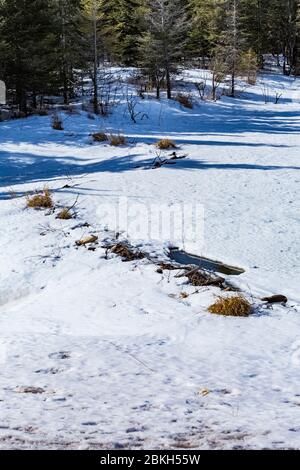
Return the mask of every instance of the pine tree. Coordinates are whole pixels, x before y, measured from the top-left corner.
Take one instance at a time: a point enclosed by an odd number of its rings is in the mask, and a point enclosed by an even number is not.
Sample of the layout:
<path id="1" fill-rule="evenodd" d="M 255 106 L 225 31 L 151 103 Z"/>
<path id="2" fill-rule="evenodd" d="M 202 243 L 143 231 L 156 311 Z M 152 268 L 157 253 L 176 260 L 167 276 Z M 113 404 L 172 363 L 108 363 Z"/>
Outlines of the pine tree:
<path id="1" fill-rule="evenodd" d="M 33 101 L 35 105 L 35 94 L 45 92 L 51 80 L 51 73 L 53 73 L 53 62 L 52 58 L 53 46 L 52 28 L 53 28 L 51 3 L 47 0 L 2 0 L 0 4 L 0 15 L 1 21 L 0 28 L 2 44 L 1 50 L 3 74 L 8 87 L 15 90 L 15 101 L 21 111 L 27 114 L 28 106 L 28 99 L 30 92 L 33 96 Z"/>
<path id="2" fill-rule="evenodd" d="M 268 17 L 270 9 L 270 1 L 272 2 L 275 0 L 241 0 L 240 5 L 240 22 L 243 33 L 245 49 L 249 50 L 253 50 L 259 59 L 260 66 L 263 66 L 264 59 L 263 56 L 268 48 L 269 40 Z"/>
<path id="3" fill-rule="evenodd" d="M 219 28 L 220 26 L 220 16 L 223 11 L 221 7 L 223 2 L 216 2 L 216 0 L 189 0 L 188 6 L 190 14 L 190 24 L 188 38 L 189 36 L 188 44 L 189 52 L 192 57 L 201 58 L 202 66 L 205 68 L 207 64 L 206 59 L 211 57 L 213 49 L 216 45 L 220 32 Z"/>
<path id="4" fill-rule="evenodd" d="M 81 0 L 52 0 L 55 11 L 55 25 L 54 32 L 56 40 L 56 48 L 55 53 L 58 70 L 58 79 L 63 91 L 64 103 L 68 104 L 71 96 L 73 96 L 75 79 L 74 76 L 74 69 L 84 67 L 85 63 L 84 52 L 84 41 L 81 33 L 82 29 L 82 21 L 83 21 Z"/>
<path id="5" fill-rule="evenodd" d="M 281 12 L 282 16 L 282 23 L 281 32 L 283 40 L 283 51 L 285 59 L 284 72 L 289 74 L 295 71 L 296 67 L 296 62 L 297 58 L 296 54 L 297 36 L 297 18 L 299 3 L 298 5 L 298 0 L 285 0 L 285 4 Z M 287 63 L 288 69 L 286 66 Z"/>
<path id="6" fill-rule="evenodd" d="M 258 58 L 256 53 L 251 49 L 249 49 L 249 50 L 240 54 L 239 67 L 239 72 L 241 75 L 246 77 L 247 79 L 248 84 L 253 85 L 257 84 L 256 83 L 257 78 L 257 74 L 259 67 Z"/>
<path id="7" fill-rule="evenodd" d="M 142 34 L 142 28 L 143 8 L 144 0 L 106 0 L 103 4 L 102 10 L 104 14 L 104 41 L 106 44 L 107 55 L 111 58 L 129 66 L 137 64 L 139 49 L 139 41 Z"/>
<path id="8" fill-rule="evenodd" d="M 288 74 L 297 72 L 297 52 L 299 36 L 299 31 L 297 25 L 297 21 L 299 9 L 299 0 L 268 0 L 268 7 L 265 15 L 266 19 L 264 22 L 265 31 L 267 32 L 267 37 L 264 41 L 263 53 L 272 53 L 277 56 L 279 66 L 279 59 L 282 54 L 283 58 L 283 66 L 284 74 Z"/>
<path id="9" fill-rule="evenodd" d="M 83 0 L 82 2 L 84 13 L 84 18 L 85 20 L 83 30 L 85 37 L 87 48 L 87 57 L 93 65 L 92 69 L 93 93 L 93 106 L 95 114 L 99 114 L 98 97 L 98 78 L 99 56 L 99 46 L 101 25 L 104 16 L 103 11 L 103 0 Z"/>
<path id="10" fill-rule="evenodd" d="M 185 57 L 200 60 L 203 67 L 211 66 L 216 83 L 225 74 L 231 77 L 231 95 L 235 96 L 235 81 L 238 74 L 246 75 L 249 81 L 255 81 L 257 62 L 263 67 L 265 55 L 270 53 L 277 57 L 278 66 L 283 56 L 283 69 L 286 74 L 300 74 L 300 0 L 0 0 L 0 72 L 21 111 L 27 112 L 29 102 L 35 106 L 37 96 L 47 93 L 61 93 L 67 104 L 74 93 L 76 82 L 76 69 L 84 73 L 88 70 L 93 80 L 94 110 L 98 111 L 98 92 L 97 75 L 99 66 L 105 61 L 132 66 L 141 65 L 156 86 L 158 98 L 162 85 L 166 82 L 168 98 L 172 95 L 171 75 Z"/>
<path id="11" fill-rule="evenodd" d="M 240 20 L 240 0 L 227 0 L 223 2 L 224 14 L 224 29 L 221 35 L 217 46 L 215 52 L 221 62 L 223 56 L 224 68 L 231 78 L 231 86 L 230 95 L 235 98 L 235 88 L 236 78 L 238 74 L 239 63 L 242 49 L 242 34 Z"/>
<path id="12" fill-rule="evenodd" d="M 148 30 L 145 34 L 144 39 L 144 49 L 143 53 L 144 61 L 148 67 L 151 65 L 152 69 L 161 76 L 162 71 L 166 82 L 168 99 L 172 98 L 171 72 L 176 70 L 176 64 L 180 58 L 184 50 L 187 30 L 187 19 L 185 5 L 183 5 L 181 0 L 149 0 L 147 4 L 148 8 L 148 12 L 146 16 L 148 24 Z"/>

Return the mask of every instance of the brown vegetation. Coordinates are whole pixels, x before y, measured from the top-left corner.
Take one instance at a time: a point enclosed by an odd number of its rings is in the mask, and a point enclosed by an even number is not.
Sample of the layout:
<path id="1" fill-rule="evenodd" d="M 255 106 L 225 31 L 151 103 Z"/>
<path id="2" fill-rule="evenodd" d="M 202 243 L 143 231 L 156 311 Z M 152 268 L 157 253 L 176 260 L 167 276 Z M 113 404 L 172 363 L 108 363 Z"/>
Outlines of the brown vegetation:
<path id="1" fill-rule="evenodd" d="M 250 303 L 241 295 L 236 296 L 223 298 L 219 296 L 218 300 L 214 304 L 209 307 L 208 311 L 213 314 L 221 315 L 225 316 L 242 317 L 249 317 L 252 308 Z"/>
<path id="2" fill-rule="evenodd" d="M 165 150 L 176 149 L 177 147 L 175 143 L 172 140 L 168 139 L 161 139 L 155 144 L 157 148 L 161 150 Z"/>
<path id="3" fill-rule="evenodd" d="M 54 203 L 50 192 L 48 188 L 46 186 L 43 191 L 32 196 L 27 196 L 26 201 L 27 199 L 27 207 L 39 209 L 46 208 L 50 209 L 54 207 Z"/>

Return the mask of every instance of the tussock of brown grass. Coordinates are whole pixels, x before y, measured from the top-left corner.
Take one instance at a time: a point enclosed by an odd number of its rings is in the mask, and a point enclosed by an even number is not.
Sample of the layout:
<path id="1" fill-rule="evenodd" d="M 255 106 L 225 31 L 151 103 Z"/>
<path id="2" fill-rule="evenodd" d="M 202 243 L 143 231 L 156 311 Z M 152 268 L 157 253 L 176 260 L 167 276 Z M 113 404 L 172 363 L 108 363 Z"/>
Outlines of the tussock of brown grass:
<path id="1" fill-rule="evenodd" d="M 32 196 L 27 196 L 27 207 L 32 208 L 48 208 L 50 209 L 54 207 L 54 203 L 50 192 L 48 188 L 44 188 L 43 192 L 42 193 L 38 193 Z"/>
<path id="2" fill-rule="evenodd" d="M 56 218 L 58 219 L 65 220 L 69 220 L 73 218 L 72 214 L 68 208 L 64 208 L 58 213 Z"/>
<path id="3" fill-rule="evenodd" d="M 162 139 L 156 143 L 156 147 L 161 150 L 163 150 L 176 149 L 177 147 L 175 143 L 172 140 L 168 139 Z"/>
<path id="4" fill-rule="evenodd" d="M 123 258 L 124 261 L 131 261 L 135 260 L 144 259 L 145 255 L 141 252 L 137 250 L 133 250 L 132 248 L 128 246 L 124 243 L 119 243 L 110 247 L 109 247 L 107 251 L 109 251 Z"/>
<path id="5" fill-rule="evenodd" d="M 98 132 L 93 134 L 92 133 L 93 140 L 96 142 L 107 142 L 109 139 L 108 135 L 106 133 L 102 132 Z"/>
<path id="6" fill-rule="evenodd" d="M 237 296 L 229 297 L 225 298 L 219 297 L 217 301 L 207 309 L 210 313 L 220 315 L 226 316 L 241 317 L 248 317 L 251 312 L 251 305 L 243 296 L 239 295 Z"/>
<path id="7" fill-rule="evenodd" d="M 189 281 L 192 285 L 196 287 L 205 286 L 212 286 L 223 287 L 224 282 L 224 278 L 220 277 L 213 276 L 206 272 L 198 269 L 194 269 L 194 270 L 185 273 L 185 275 L 189 280 Z"/>
<path id="8" fill-rule="evenodd" d="M 108 136 L 108 140 L 111 146 L 121 146 L 126 144 L 126 139 L 124 135 L 118 134 L 111 134 L 109 135 Z"/>
<path id="9" fill-rule="evenodd" d="M 181 106 L 182 106 L 189 109 L 193 109 L 193 103 L 192 98 L 188 95 L 184 95 L 186 94 L 179 93 L 175 98 L 175 100 L 179 102 Z"/>
<path id="10" fill-rule="evenodd" d="M 159 265 L 159 266 L 162 270 L 171 271 L 179 270 L 179 269 L 178 265 L 176 265 L 169 263 L 161 262 Z"/>

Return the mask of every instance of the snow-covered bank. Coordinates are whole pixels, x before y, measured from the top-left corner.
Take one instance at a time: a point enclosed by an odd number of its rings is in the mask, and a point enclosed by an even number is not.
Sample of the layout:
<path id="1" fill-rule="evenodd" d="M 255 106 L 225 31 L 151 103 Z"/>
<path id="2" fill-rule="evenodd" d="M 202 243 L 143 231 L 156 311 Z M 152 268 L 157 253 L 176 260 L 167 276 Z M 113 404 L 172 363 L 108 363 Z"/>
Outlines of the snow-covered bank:
<path id="1" fill-rule="evenodd" d="M 276 77 L 266 77 L 271 88 L 276 81 L 284 91 L 282 104 L 263 104 L 259 83 L 240 99 L 233 101 L 226 97 L 216 104 L 199 103 L 190 111 L 181 109 L 178 104 L 145 100 L 143 105 L 149 117 L 134 127 L 121 108 L 106 120 L 88 120 L 86 113 L 64 117 L 64 132 L 52 131 L 49 117 L 37 117 L 0 124 L 0 281 L 0 313 L 3 359 L 0 387 L 0 444 L 1 448 L 56 447 L 86 448 L 115 446 L 144 447 L 264 448 L 300 447 L 299 411 L 300 331 L 299 307 L 300 303 L 299 170 L 300 127 L 298 81 Z M 198 293 L 172 273 L 158 274 L 155 266 L 147 261 L 124 263 L 118 258 L 105 259 L 105 250 L 100 247 L 94 252 L 75 248 L 75 241 L 93 231 L 103 238 L 107 235 L 99 213 L 99 204 L 115 201 L 124 196 L 135 202 L 161 204 L 202 203 L 205 211 L 204 247 L 187 241 L 185 249 L 246 269 L 245 274 L 235 279 L 248 295 L 285 294 L 290 300 L 287 308 L 262 309 L 249 319 L 225 319 L 212 316 L 205 310 L 219 292 L 217 288 L 203 289 Z M 56 204 L 71 205 L 79 194 L 76 220 L 60 221 L 51 215 L 26 209 L 23 194 L 46 184 L 51 188 Z M 172 138 L 188 158 L 156 170 L 145 170 L 157 155 L 153 143 L 160 137 Z M 101 128 L 113 132 L 121 131 L 127 136 L 128 146 L 117 148 L 91 142 L 90 134 Z M 164 245 L 143 240 L 148 251 L 161 252 Z M 44 392 L 39 394 L 20 393 L 20 387 L 40 387 Z M 181 292 L 191 295 L 182 299 Z"/>

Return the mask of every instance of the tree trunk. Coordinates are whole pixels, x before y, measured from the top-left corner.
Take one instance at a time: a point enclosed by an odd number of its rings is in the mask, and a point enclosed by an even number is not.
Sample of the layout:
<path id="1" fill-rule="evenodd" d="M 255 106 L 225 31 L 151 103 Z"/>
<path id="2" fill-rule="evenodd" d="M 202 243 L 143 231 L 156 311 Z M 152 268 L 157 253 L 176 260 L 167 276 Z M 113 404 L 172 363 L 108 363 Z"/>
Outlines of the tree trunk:
<path id="1" fill-rule="evenodd" d="M 216 101 L 216 86 L 215 79 L 215 75 L 213 72 L 212 81 L 212 97 L 213 101 Z"/>
<path id="2" fill-rule="evenodd" d="M 172 99 L 172 91 L 171 82 L 169 66 L 167 64 L 166 71 L 166 77 L 167 93 L 167 97 L 168 99 Z"/>
<path id="3" fill-rule="evenodd" d="M 33 93 L 32 100 L 32 104 L 34 109 L 37 109 L 37 98 L 35 90 Z"/>
<path id="4" fill-rule="evenodd" d="M 93 104 L 94 112 L 97 116 L 99 114 L 98 99 L 98 73 L 97 75 L 98 69 L 98 58 L 97 37 L 97 23 L 96 12 L 93 20 L 93 24 L 94 44 L 94 76 L 93 80 L 94 90 Z"/>
<path id="5" fill-rule="evenodd" d="M 160 100 L 160 85 L 157 81 L 156 88 L 156 96 L 157 100 Z"/>
<path id="6" fill-rule="evenodd" d="M 27 114 L 27 101 L 26 92 L 20 84 L 17 84 L 16 89 L 16 93 L 17 105 L 19 106 L 19 110 L 24 113 Z"/>
<path id="7" fill-rule="evenodd" d="M 231 78 L 231 97 L 233 97 L 234 99 L 235 95 L 235 70 L 233 70 Z"/>
<path id="8" fill-rule="evenodd" d="M 63 92 L 64 104 L 67 105 L 69 104 L 69 99 L 68 86 L 68 82 L 67 75 L 65 70 L 65 66 L 64 65 L 62 73 L 63 75 Z"/>

